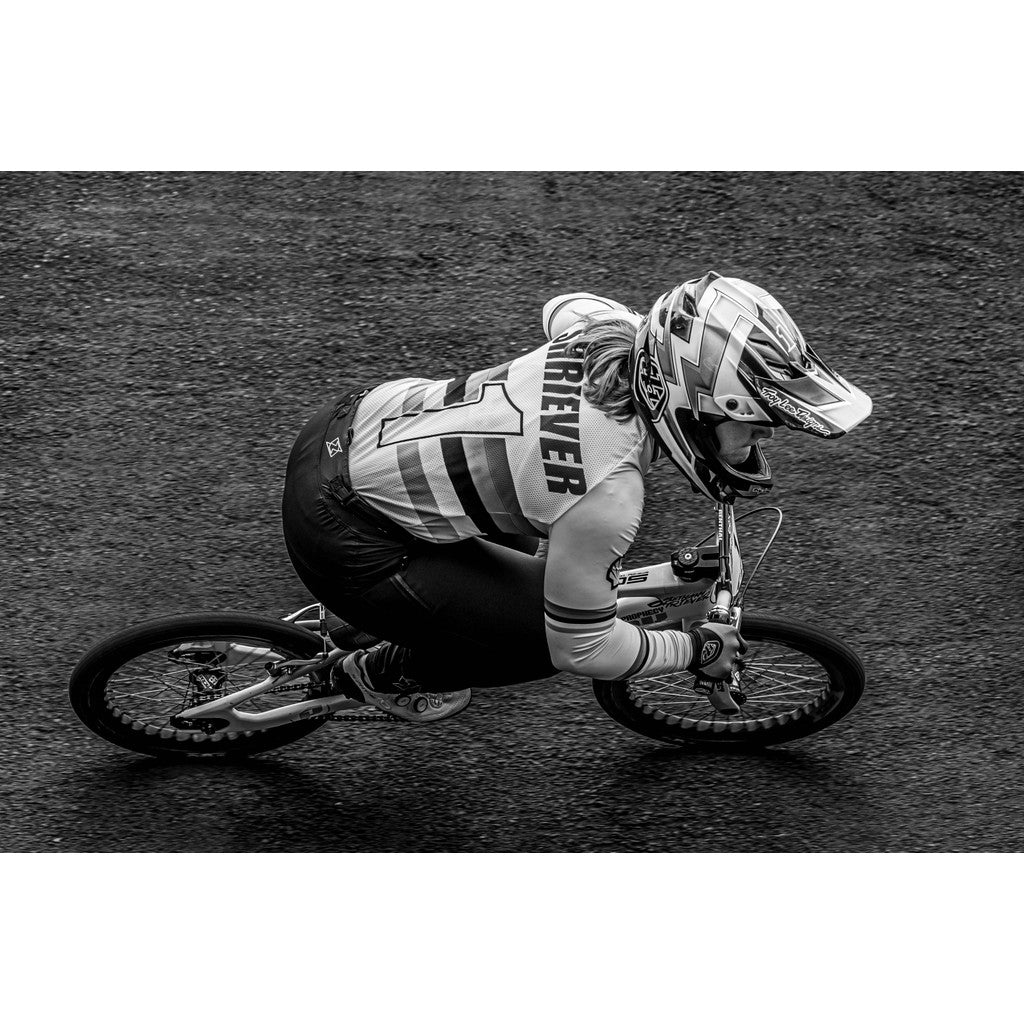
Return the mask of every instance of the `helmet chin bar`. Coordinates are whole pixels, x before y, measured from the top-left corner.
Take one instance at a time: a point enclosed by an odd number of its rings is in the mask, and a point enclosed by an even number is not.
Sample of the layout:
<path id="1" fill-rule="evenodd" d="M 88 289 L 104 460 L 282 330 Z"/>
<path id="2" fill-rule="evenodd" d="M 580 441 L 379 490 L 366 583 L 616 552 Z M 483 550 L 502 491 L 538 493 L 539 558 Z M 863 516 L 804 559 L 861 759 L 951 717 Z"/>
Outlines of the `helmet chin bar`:
<path id="1" fill-rule="evenodd" d="M 772 486 L 772 471 L 759 442 L 752 443 L 748 457 L 741 466 L 730 466 L 719 458 L 718 440 L 713 426 L 696 420 L 678 409 L 675 418 L 696 452 L 712 475 L 714 482 L 726 495 L 722 500 L 730 500 L 735 497 L 750 497 L 768 492 Z"/>
<path id="2" fill-rule="evenodd" d="M 732 472 L 747 476 L 761 476 L 761 466 L 767 463 L 758 441 L 748 446 L 748 455 L 741 463 L 737 464 L 721 460 Z"/>
<path id="3" fill-rule="evenodd" d="M 733 466 L 716 459 L 716 473 L 723 477 L 729 486 L 742 496 L 747 497 L 768 491 L 772 485 L 772 471 L 759 442 L 752 445 L 748 458 L 739 466 Z"/>

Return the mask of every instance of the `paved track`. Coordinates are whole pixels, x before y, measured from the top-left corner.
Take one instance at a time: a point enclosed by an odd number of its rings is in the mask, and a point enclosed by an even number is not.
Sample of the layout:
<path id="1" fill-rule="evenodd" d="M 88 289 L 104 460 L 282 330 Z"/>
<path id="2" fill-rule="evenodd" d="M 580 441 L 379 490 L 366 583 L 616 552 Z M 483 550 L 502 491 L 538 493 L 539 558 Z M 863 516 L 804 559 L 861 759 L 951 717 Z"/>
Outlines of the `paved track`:
<path id="1" fill-rule="evenodd" d="M 0 176 L 2 529 L 5 676 L 0 788 L 7 811 L 0 849 L 103 851 L 723 851 L 1020 850 L 1023 839 L 1021 679 L 1015 648 L 1021 629 L 1021 215 L 1024 179 L 1018 176 L 776 176 L 658 175 Z M 85 646 L 109 631 L 154 615 L 206 608 L 285 613 L 305 598 L 287 563 L 276 517 L 288 445 L 309 412 L 343 388 L 389 376 L 454 374 L 538 344 L 540 305 L 558 291 L 589 289 L 644 307 L 665 287 L 710 267 L 764 283 L 791 308 L 812 344 L 876 399 L 875 415 L 849 438 L 828 446 L 791 433 L 774 443 L 778 503 L 788 511 L 782 536 L 750 595 L 750 606 L 810 619 L 841 634 L 864 655 L 870 688 L 858 712 L 834 731 L 760 756 L 699 756 L 634 737 L 604 716 L 578 679 L 481 692 L 464 717 L 433 729 L 328 726 L 300 744 L 242 766 L 166 765 L 103 745 L 76 723 L 63 695 L 68 673 Z M 634 564 L 657 560 L 702 529 L 708 513 L 673 474 L 655 473 Z"/>

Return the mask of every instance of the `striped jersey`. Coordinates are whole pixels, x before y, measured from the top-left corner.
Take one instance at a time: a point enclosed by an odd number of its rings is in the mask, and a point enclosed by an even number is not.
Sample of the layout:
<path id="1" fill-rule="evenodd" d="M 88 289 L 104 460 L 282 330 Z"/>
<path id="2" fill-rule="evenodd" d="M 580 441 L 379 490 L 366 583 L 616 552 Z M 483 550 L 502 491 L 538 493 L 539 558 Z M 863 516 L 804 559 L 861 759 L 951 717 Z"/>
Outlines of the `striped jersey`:
<path id="1" fill-rule="evenodd" d="M 434 542 L 452 542 L 471 537 L 510 533 L 546 537 L 552 524 L 618 467 L 632 462 L 643 475 L 649 465 L 653 442 L 639 417 L 621 424 L 590 405 L 581 392 L 583 380 L 582 358 L 567 354 L 571 331 L 505 364 L 446 380 L 404 379 L 379 385 L 364 397 L 358 408 L 348 455 L 352 486 L 364 500 L 415 536 Z"/>
<path id="2" fill-rule="evenodd" d="M 510 362 L 448 380 L 405 379 L 384 384 L 367 393 L 358 407 L 348 451 L 352 486 L 365 500 L 415 536 L 440 543 L 505 532 L 549 537 L 544 586 L 546 634 L 553 666 L 596 678 L 631 678 L 681 670 L 693 655 L 689 636 L 676 630 L 650 631 L 616 618 L 619 568 L 641 524 L 646 476 L 655 442 L 638 417 L 621 424 L 592 407 L 582 395 L 582 361 L 565 350 L 584 315 L 612 315 L 638 325 L 642 317 L 618 303 L 586 292 L 553 298 L 544 308 L 543 323 L 548 343 Z"/>

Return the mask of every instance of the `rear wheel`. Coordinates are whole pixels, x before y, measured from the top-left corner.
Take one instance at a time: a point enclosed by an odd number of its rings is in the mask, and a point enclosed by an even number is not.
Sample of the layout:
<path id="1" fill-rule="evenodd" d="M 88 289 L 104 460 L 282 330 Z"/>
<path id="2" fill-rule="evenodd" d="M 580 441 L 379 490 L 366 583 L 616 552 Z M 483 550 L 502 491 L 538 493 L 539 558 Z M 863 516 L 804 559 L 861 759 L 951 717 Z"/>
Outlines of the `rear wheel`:
<path id="1" fill-rule="evenodd" d="M 183 615 L 154 620 L 112 635 L 88 650 L 74 670 L 68 687 L 71 704 L 78 717 L 97 735 L 126 749 L 158 757 L 179 758 L 194 755 L 243 755 L 273 749 L 297 740 L 325 724 L 326 718 L 315 718 L 261 731 L 205 731 L 181 726 L 190 708 L 266 679 L 268 665 L 290 659 L 315 657 L 322 647 L 318 636 L 306 630 L 271 618 L 225 613 L 206 615 Z M 305 677 L 255 696 L 240 707 L 250 711 L 263 711 L 300 701 L 312 695 L 313 679 Z"/>
<path id="2" fill-rule="evenodd" d="M 693 691 L 694 676 L 684 671 L 622 682 L 593 681 L 597 701 L 613 719 L 633 731 L 661 741 L 711 749 L 737 749 L 761 747 L 795 740 L 824 729 L 846 716 L 860 699 L 864 688 L 864 669 L 858 657 L 846 644 L 823 630 L 781 617 L 744 616 L 741 633 L 749 645 L 740 679 L 745 700 L 738 715 L 727 716 L 715 710 L 705 697 Z"/>

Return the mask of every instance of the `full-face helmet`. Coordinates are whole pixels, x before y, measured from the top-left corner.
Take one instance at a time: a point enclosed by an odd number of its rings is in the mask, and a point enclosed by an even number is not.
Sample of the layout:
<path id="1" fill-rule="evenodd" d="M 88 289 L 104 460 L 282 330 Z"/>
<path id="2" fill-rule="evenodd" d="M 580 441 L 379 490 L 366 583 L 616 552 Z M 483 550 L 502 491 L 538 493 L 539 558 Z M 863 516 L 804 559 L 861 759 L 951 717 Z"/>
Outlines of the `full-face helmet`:
<path id="1" fill-rule="evenodd" d="M 769 491 L 773 475 L 759 443 L 754 445 L 742 466 L 729 465 L 720 458 L 714 428 L 722 419 L 787 427 L 825 438 L 841 437 L 871 413 L 871 398 L 828 367 L 806 342 L 793 320 L 768 292 L 748 282 L 710 272 L 661 295 L 638 329 L 631 357 L 631 381 L 634 400 L 668 457 L 688 478 L 696 491 L 718 501 L 732 502 L 737 496 L 750 497 Z"/>

